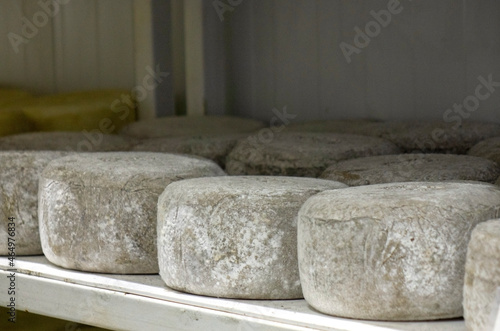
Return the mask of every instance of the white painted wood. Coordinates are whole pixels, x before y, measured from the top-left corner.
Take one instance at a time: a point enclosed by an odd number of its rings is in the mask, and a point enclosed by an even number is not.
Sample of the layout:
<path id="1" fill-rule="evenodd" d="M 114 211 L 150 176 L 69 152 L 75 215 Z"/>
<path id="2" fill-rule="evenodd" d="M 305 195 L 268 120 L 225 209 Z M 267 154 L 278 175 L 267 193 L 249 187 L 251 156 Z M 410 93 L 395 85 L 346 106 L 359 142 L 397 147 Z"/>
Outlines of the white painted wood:
<path id="1" fill-rule="evenodd" d="M 152 66 L 150 65 L 154 63 L 154 55 L 152 31 L 152 0 L 133 0 L 134 20 L 134 39 L 135 61 L 135 86 L 140 88 L 143 84 L 143 79 L 148 75 L 147 68 Z M 153 90 L 138 99 L 139 107 L 139 119 L 148 119 L 156 117 L 155 100 L 155 91 Z"/>
<path id="2" fill-rule="evenodd" d="M 186 84 L 187 114 L 191 116 L 201 115 L 205 115 L 205 64 L 203 20 L 203 0 L 188 0 L 184 2 L 184 22 L 185 44 Z"/>
<path id="3" fill-rule="evenodd" d="M 375 331 L 404 330 L 422 331 L 426 330 L 459 331 L 465 330 L 464 320 L 406 323 L 360 321 L 333 317 L 321 314 L 311 309 L 304 300 L 264 301 L 219 299 L 192 295 L 178 292 L 165 287 L 159 275 L 146 276 L 136 275 L 99 275 L 62 269 L 49 263 L 43 256 L 17 258 L 15 266 L 18 270 L 16 276 L 18 309 L 25 309 L 35 313 L 113 329 L 125 330 L 157 330 L 168 328 L 184 330 L 274 330 L 359 330 Z M 0 288 L 6 288 L 8 263 L 7 258 L 0 258 Z M 5 305 L 9 297 L 4 295 L 0 297 L 0 304 Z"/>

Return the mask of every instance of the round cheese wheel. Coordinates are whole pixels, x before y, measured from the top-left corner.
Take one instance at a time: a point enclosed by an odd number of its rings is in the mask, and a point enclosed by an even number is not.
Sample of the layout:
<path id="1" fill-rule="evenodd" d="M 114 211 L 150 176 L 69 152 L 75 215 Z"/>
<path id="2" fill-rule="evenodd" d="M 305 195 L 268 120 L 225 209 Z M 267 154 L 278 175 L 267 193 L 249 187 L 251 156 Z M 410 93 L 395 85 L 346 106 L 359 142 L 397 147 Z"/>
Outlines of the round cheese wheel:
<path id="1" fill-rule="evenodd" d="M 482 223 L 477 226 L 472 233 L 471 239 L 468 247 L 465 272 L 464 297 L 463 303 L 464 307 L 464 316 L 467 329 L 475 331 L 489 330 L 493 330 L 495 320 L 500 309 L 500 220 L 498 219 Z"/>
<path id="2" fill-rule="evenodd" d="M 97 131 L 85 131 L 83 132 L 40 132 L 26 133 L 0 138 L 0 150 L 56 150 L 80 152 L 130 151 L 137 141 L 130 138 L 117 135 L 113 135 L 103 134 Z"/>
<path id="3" fill-rule="evenodd" d="M 441 121 L 398 121 L 394 122 L 389 122 L 375 123 L 368 125 L 363 128 L 364 134 L 384 138 L 391 141 L 401 148 L 403 152 L 447 153 L 464 154 L 473 146 L 482 140 L 500 135 L 500 125 L 493 123 L 485 123 L 468 121 L 464 121 L 458 126 L 454 123 L 448 123 Z"/>
<path id="4" fill-rule="evenodd" d="M 494 162 L 483 158 L 464 155 L 438 154 L 400 154 L 360 158 L 340 162 L 329 167 L 320 177 L 345 183 L 351 186 L 355 186 L 399 182 L 413 182 L 417 181 L 430 182 L 454 180 L 470 180 L 494 183 L 500 175 L 500 166 Z"/>
<path id="5" fill-rule="evenodd" d="M 223 171 L 212 161 L 182 156 L 157 153 L 121 152 L 111 153 L 82 153 L 70 156 L 51 162 L 42 173 L 40 181 L 39 210 L 40 232 L 43 251 L 48 260 L 57 265 L 67 268 L 95 272 L 136 274 L 141 273 L 158 273 L 156 239 L 157 199 L 168 184 L 175 181 L 195 177 L 224 175 Z"/>
<path id="6" fill-rule="evenodd" d="M 260 133 L 239 141 L 227 158 L 226 170 L 231 175 L 272 175 L 306 177 L 318 177 L 329 165 L 342 160 L 366 156 L 389 154 L 399 154 L 399 150 L 395 145 L 382 139 L 363 136 L 327 133 L 303 133 L 299 132 L 275 134 L 269 131 L 272 135 L 263 137 Z"/>
<path id="7" fill-rule="evenodd" d="M 135 151 L 165 152 L 170 153 L 176 153 L 194 155 L 210 159 L 217 163 L 222 167 L 225 167 L 226 158 L 229 153 L 234 147 L 239 139 L 246 137 L 244 134 L 234 134 L 232 135 L 198 136 L 176 137 L 156 138 L 143 140 L 134 147 Z"/>
<path id="8" fill-rule="evenodd" d="M 0 199 L 0 215 L 2 225 L 0 229 L 0 255 L 9 255 L 8 239 L 13 234 L 12 238 L 15 240 L 15 255 L 31 255 L 42 254 L 40 239 L 38 220 L 38 188 L 39 176 L 48 163 L 53 160 L 67 155 L 69 153 L 59 152 L 22 152 L 13 151 L 9 152 L 0 152 Z M 8 223 L 10 217 L 13 217 L 15 226 L 9 231 Z"/>
<path id="9" fill-rule="evenodd" d="M 298 232 L 298 255 L 300 275 L 304 297 L 311 306 L 324 313 L 349 318 L 379 320 L 428 320 L 461 317 L 463 312 L 462 302 L 467 244 L 474 225 L 500 216 L 500 188 L 491 184 L 472 182 L 450 182 L 428 183 L 415 182 L 384 184 L 349 188 L 324 192 L 308 199 L 299 211 Z"/>
<path id="10" fill-rule="evenodd" d="M 68 131 L 97 130 L 106 134 L 115 133 L 119 132 L 122 128 L 136 119 L 135 108 L 135 102 L 132 98 L 129 91 L 123 90 L 99 90 L 95 91 L 74 92 L 65 94 L 49 95 L 34 99 L 31 103 L 22 107 L 24 114 L 34 123 L 36 131 Z"/>
<path id="11" fill-rule="evenodd" d="M 18 102 L 22 102 L 33 97 L 32 96 L 29 92 L 22 90 L 18 89 L 14 89 L 0 88 L 0 108 L 3 108 L 17 103 Z"/>
<path id="12" fill-rule="evenodd" d="M 166 137 L 191 136 L 198 136 L 223 135 L 247 133 L 256 131 L 264 127 L 263 123 L 259 121 L 245 118 L 232 117 L 226 116 L 181 116 L 179 117 L 169 117 L 140 121 L 129 125 L 121 131 L 123 134 L 142 139 Z"/>
<path id="13" fill-rule="evenodd" d="M 12 107 L 6 108 L 0 108 L 0 137 L 5 136 L 22 133 L 34 130 L 34 125 L 24 114 L 20 108 Z"/>
<path id="14" fill-rule="evenodd" d="M 307 198 L 321 191 L 347 187 L 343 184 L 324 180 L 304 178 L 253 176 L 255 177 L 225 177 L 192 179 L 170 184 L 159 198 L 158 211 L 158 240 L 160 275 L 168 286 L 178 290 L 197 294 L 220 297 L 254 299 L 290 299 L 302 297 L 297 262 L 296 245 L 296 232 L 297 212 Z"/>
<path id="15" fill-rule="evenodd" d="M 500 137 L 494 137 L 480 142 L 471 148 L 468 152 L 469 155 L 481 157 L 491 160 L 495 162 L 500 165 Z"/>

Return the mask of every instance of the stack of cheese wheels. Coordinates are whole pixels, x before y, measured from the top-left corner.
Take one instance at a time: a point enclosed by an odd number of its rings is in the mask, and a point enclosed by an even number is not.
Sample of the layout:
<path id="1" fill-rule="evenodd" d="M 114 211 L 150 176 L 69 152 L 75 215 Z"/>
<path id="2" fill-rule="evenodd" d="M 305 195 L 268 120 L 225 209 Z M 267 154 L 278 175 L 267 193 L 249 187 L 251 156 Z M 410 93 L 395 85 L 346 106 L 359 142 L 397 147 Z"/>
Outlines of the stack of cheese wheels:
<path id="1" fill-rule="evenodd" d="M 487 139 L 477 144 L 471 148 L 468 152 L 469 155 L 481 157 L 489 159 L 499 164 L 500 166 L 500 137 L 495 137 L 493 138 Z"/>
<path id="2" fill-rule="evenodd" d="M 134 147 L 134 151 L 142 151 L 175 153 L 195 155 L 209 159 L 210 159 L 217 163 L 222 167 L 225 167 L 226 158 L 239 140 L 247 136 L 243 134 L 232 134 L 230 135 L 200 136 L 176 137 L 156 138 L 143 140 Z"/>
<path id="3" fill-rule="evenodd" d="M 344 134 L 322 133 L 310 133 L 293 132 L 274 135 L 265 139 L 258 134 L 239 141 L 237 145 L 227 157 L 226 171 L 231 175 L 272 175 L 306 177 L 318 177 L 329 165 L 339 161 L 358 157 L 389 154 L 399 154 L 399 150 L 393 143 L 379 138 Z"/>
<path id="4" fill-rule="evenodd" d="M 413 182 L 417 181 L 430 182 L 454 180 L 470 180 L 494 183 L 500 175 L 500 166 L 494 162 L 483 158 L 464 155 L 438 154 L 401 154 L 399 155 L 390 155 L 361 158 L 339 162 L 329 167 L 320 177 L 323 178 L 343 182 L 350 186 L 355 186 L 399 182 Z"/>
<path id="5" fill-rule="evenodd" d="M 372 123 L 363 127 L 363 134 L 384 138 L 391 141 L 401 148 L 403 152 L 447 153 L 464 154 L 473 146 L 479 142 L 488 138 L 500 136 L 500 124 L 465 121 L 459 125 L 456 123 L 448 123 L 440 121 L 398 121 L 394 122 Z"/>
<path id="6" fill-rule="evenodd" d="M 311 121 L 305 122 L 293 123 L 286 127 L 286 132 L 301 132 L 334 133 L 357 134 L 363 134 L 365 131 L 365 127 L 370 127 L 373 123 L 377 123 L 377 121 L 368 119 L 341 119 L 337 120 L 333 120 Z"/>
<path id="7" fill-rule="evenodd" d="M 500 210 L 500 188 L 491 184 L 472 182 L 459 182 L 416 183 L 396 183 L 357 187 L 320 193 L 308 199 L 299 212 L 298 231 L 298 254 L 300 275 L 304 297 L 311 306 L 324 313 L 348 318 L 382 320 L 428 320 L 461 317 L 463 312 L 462 298 L 467 246 L 472 230 L 476 224 L 497 217 Z"/>
<path id="8" fill-rule="evenodd" d="M 36 131 L 69 131 L 96 130 L 106 134 L 119 132 L 121 128 L 135 120 L 135 104 L 128 91 L 124 90 L 98 90 L 94 91 L 77 92 L 65 94 L 51 95 L 37 98 L 29 104 L 23 106 L 23 113 L 34 123 Z"/>
<path id="9" fill-rule="evenodd" d="M 496 219 L 478 225 L 472 233 L 471 239 L 468 247 L 465 274 L 464 295 L 464 316 L 466 324 L 468 330 L 477 331 L 490 330 L 494 330 L 495 322 L 500 321 L 500 220 Z"/>
<path id="10" fill-rule="evenodd" d="M 13 217 L 15 225 L 14 235 L 15 243 L 15 253 L 18 255 L 28 255 L 41 254 L 42 252 L 40 241 L 38 218 L 38 179 L 40 174 L 49 162 L 53 160 L 67 155 L 67 153 L 61 152 L 43 152 L 39 151 L 29 152 L 5 151 L 0 153 L 0 166 L 2 170 L 0 173 L 0 214 L 2 226 L 0 229 L 0 255 L 8 255 L 8 241 L 9 233 L 7 223 L 10 223 L 9 218 Z"/>
<path id="11" fill-rule="evenodd" d="M 188 136 L 202 136 L 225 135 L 246 133 L 250 133 L 259 130 L 265 126 L 262 122 L 250 119 L 225 116 L 195 116 L 183 117 L 169 117 L 140 121 L 129 125 L 121 131 L 123 134 L 137 138 L 144 139 L 151 138 Z"/>
<path id="12" fill-rule="evenodd" d="M 83 132 L 40 132 L 26 133 L 0 138 L 0 150 L 47 150 L 70 151 L 81 152 L 130 151 L 136 142 L 130 138 L 117 135 L 113 135 L 103 134 L 97 131 L 91 132 L 85 131 Z"/>
<path id="13" fill-rule="evenodd" d="M 168 286 L 178 290 L 198 294 L 219 297 L 254 299 L 290 299 L 302 297 L 297 264 L 296 238 L 297 214 L 300 207 L 308 197 L 322 191 L 346 187 L 344 184 L 311 178 L 267 177 L 253 176 L 255 177 L 227 177 L 191 179 L 170 184 L 159 198 L 158 211 L 158 239 L 160 275 Z"/>
<path id="14" fill-rule="evenodd" d="M 43 251 L 48 260 L 62 267 L 93 272 L 118 273 L 158 273 L 156 238 L 157 201 L 159 196 L 169 183 L 187 178 L 224 175 L 223 171 L 212 161 L 175 155 L 156 153 L 122 152 L 110 153 L 83 153 L 73 155 L 51 162 L 42 173 L 40 180 L 39 209 L 40 233 Z"/>
<path id="15" fill-rule="evenodd" d="M 24 114 L 21 106 L 33 98 L 28 92 L 22 90 L 12 89 L 0 89 L 0 136 L 5 136 L 24 132 L 33 131 L 34 126 Z"/>

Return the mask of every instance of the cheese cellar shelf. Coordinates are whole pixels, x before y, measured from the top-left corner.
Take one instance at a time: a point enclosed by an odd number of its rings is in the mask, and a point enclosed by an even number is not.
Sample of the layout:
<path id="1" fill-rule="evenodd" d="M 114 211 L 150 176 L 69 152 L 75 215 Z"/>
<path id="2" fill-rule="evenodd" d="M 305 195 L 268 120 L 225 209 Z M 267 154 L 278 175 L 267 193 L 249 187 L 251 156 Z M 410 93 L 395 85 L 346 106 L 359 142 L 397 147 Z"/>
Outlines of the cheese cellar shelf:
<path id="1" fill-rule="evenodd" d="M 249 330 L 364 330 L 383 331 L 396 330 L 429 331 L 461 331 L 466 329 L 462 319 L 427 322 L 381 322 L 352 320 L 328 316 L 315 311 L 303 300 L 260 301 L 248 300 L 234 300 L 205 297 L 178 292 L 166 287 L 159 275 L 114 275 L 87 273 L 64 269 L 54 266 L 44 256 L 18 257 L 15 261 L 16 307 L 17 311 L 23 311 L 115 330 Z M 0 286 L 7 290 L 10 281 L 8 277 L 12 272 L 7 258 L 0 258 Z M 8 305 L 8 295 L 1 295 L 0 299 L 3 306 Z"/>

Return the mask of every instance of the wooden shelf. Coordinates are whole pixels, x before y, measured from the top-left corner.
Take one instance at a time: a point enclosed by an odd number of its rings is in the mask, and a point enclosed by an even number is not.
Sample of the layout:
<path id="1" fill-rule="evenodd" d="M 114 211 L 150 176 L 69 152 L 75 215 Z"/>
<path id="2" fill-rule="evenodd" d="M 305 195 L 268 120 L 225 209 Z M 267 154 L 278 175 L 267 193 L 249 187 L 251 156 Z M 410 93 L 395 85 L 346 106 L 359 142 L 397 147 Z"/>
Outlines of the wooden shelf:
<path id="1" fill-rule="evenodd" d="M 328 316 L 315 311 L 303 300 L 259 301 L 247 300 L 233 300 L 204 297 L 177 292 L 166 287 L 158 275 L 114 275 L 87 273 L 63 269 L 53 265 L 42 256 L 35 257 L 18 257 L 15 264 L 16 272 L 16 309 L 76 322 L 117 330 L 237 330 L 241 331 L 274 330 L 353 330 L 381 331 L 400 330 L 423 331 L 437 330 L 442 331 L 465 331 L 464 321 L 460 319 L 455 320 L 428 322 L 412 322 L 404 323 L 359 321 Z M 8 288 L 8 260 L 3 256 L 0 260 L 0 286 L 4 289 Z M 9 299 L 5 290 L 0 297 L 0 302 L 3 306 L 7 305 Z"/>

